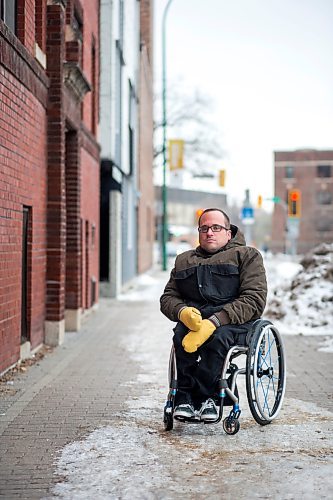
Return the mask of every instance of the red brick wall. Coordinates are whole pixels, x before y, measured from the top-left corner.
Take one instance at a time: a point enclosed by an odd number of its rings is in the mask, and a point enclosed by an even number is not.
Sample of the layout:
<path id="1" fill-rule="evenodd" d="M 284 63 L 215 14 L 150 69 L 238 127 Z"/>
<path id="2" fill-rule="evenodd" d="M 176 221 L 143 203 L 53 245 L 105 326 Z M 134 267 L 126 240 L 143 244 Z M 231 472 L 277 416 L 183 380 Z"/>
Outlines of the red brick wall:
<path id="1" fill-rule="evenodd" d="M 81 228 L 82 244 L 82 308 L 89 308 L 92 304 L 92 291 L 91 284 L 93 278 L 96 282 L 96 294 L 95 301 L 98 300 L 99 256 L 99 210 L 100 188 L 99 148 L 96 142 L 96 136 L 98 125 L 98 110 L 99 104 L 98 100 L 99 86 L 99 0 L 81 0 L 83 15 L 83 42 L 82 46 L 83 52 L 83 71 L 93 91 L 87 93 L 83 101 L 82 112 L 83 125 L 81 129 L 81 218 L 82 230 Z"/>
<path id="2" fill-rule="evenodd" d="M 138 272 L 141 273 L 147 270 L 152 266 L 153 262 L 154 226 L 154 197 L 153 174 L 153 73 L 152 69 L 153 61 L 153 53 L 152 24 L 153 14 L 152 9 L 153 3 L 149 0 L 143 0 L 140 4 L 140 34 L 141 38 L 140 67 L 139 110 L 139 187 L 140 197 L 138 211 Z"/>
<path id="3" fill-rule="evenodd" d="M 18 38 L 27 49 L 31 55 L 34 55 L 35 33 L 35 0 L 17 0 L 17 28 L 16 30 Z"/>
<path id="4" fill-rule="evenodd" d="M 28 259 L 29 264 L 28 275 L 28 329 L 32 346 L 35 347 L 43 341 L 45 308 L 46 238 L 46 126 L 46 90 L 47 80 L 34 60 L 30 58 L 29 54 L 13 35 L 8 32 L 2 23 L 0 29 L 0 50 L 3 57 L 0 69 L 0 204 L 0 361 L 0 373 L 19 359 L 21 331 L 21 297 L 22 235 L 23 205 L 31 207 L 32 218 Z"/>
<path id="5" fill-rule="evenodd" d="M 140 197 L 138 211 L 138 272 L 141 273 L 147 270 L 152 266 L 153 260 L 154 224 L 154 206 L 153 167 L 153 129 L 152 106 L 152 75 L 145 46 L 144 45 L 141 53 L 140 76 L 140 108 L 139 115 L 140 119 L 139 136 L 139 185 Z"/>
<path id="6" fill-rule="evenodd" d="M 66 134 L 66 227 L 66 303 L 65 305 L 66 309 L 79 309 L 81 306 L 81 258 L 82 254 L 81 249 L 80 205 L 80 200 L 81 186 L 79 181 L 80 177 L 80 148 L 79 133 L 76 131 L 68 131 Z"/>
<path id="7" fill-rule="evenodd" d="M 84 46 L 83 73 L 98 91 L 99 23 L 99 1 L 68 0 L 66 12 L 61 2 L 47 4 L 46 0 L 18 0 L 17 38 L 0 20 L 0 109 L 1 113 L 0 132 L 0 166 L 1 170 L 0 195 L 0 372 L 19 359 L 21 332 L 22 256 L 22 234 L 23 206 L 31 207 L 30 241 L 28 251 L 28 330 L 33 349 L 44 340 L 44 320 L 58 322 L 64 319 L 65 301 L 68 308 L 90 307 L 92 300 L 91 279 L 98 279 L 99 203 L 99 148 L 96 138 L 98 119 L 98 96 L 89 92 L 82 103 L 64 83 L 63 73 L 66 56 L 66 19 L 70 24 L 74 4 L 83 21 Z M 47 65 L 46 73 L 34 59 L 35 35 L 42 49 L 46 51 Z M 92 42 L 96 55 L 94 76 L 92 70 Z M 86 228 L 88 233 L 87 245 L 84 237 Z M 70 129 L 69 135 L 65 135 L 66 129 Z M 99 292 L 96 286 L 96 301 Z M 85 122 L 81 122 L 81 111 Z"/>
<path id="8" fill-rule="evenodd" d="M 49 240 L 52 244 L 49 249 L 47 320 L 60 321 L 64 316 L 64 309 L 90 308 L 92 303 L 91 284 L 92 277 L 98 278 L 98 243 L 93 247 L 91 241 L 93 233 L 98 234 L 99 214 L 99 148 L 97 144 L 96 137 L 98 115 L 97 110 L 98 102 L 96 96 L 92 97 L 92 92 L 88 92 L 81 103 L 71 87 L 63 83 L 63 61 L 71 61 L 77 64 L 77 72 L 81 71 L 92 88 L 93 81 L 98 91 L 98 78 L 99 4 L 98 0 L 90 1 L 69 0 L 65 11 L 58 5 L 48 5 L 48 72 L 51 84 L 49 106 L 49 144 L 53 146 L 49 150 L 49 175 L 52 180 L 49 190 L 48 224 Z M 73 26 L 74 5 L 76 15 L 82 25 L 83 44 Z M 94 40 L 96 59 L 92 73 L 92 44 Z M 65 126 L 69 129 L 67 136 L 67 150 L 65 146 Z M 92 106 L 92 99 L 95 105 L 94 112 Z M 66 31 L 63 23 L 67 24 Z"/>
<path id="9" fill-rule="evenodd" d="M 91 281 L 94 277 L 96 281 L 96 302 L 98 299 L 99 259 L 99 195 L 100 191 L 99 182 L 99 160 L 83 147 L 81 149 L 81 163 L 82 167 L 81 184 L 81 213 L 83 246 L 82 251 L 83 262 L 82 269 L 82 280 L 83 284 L 82 291 L 82 302 L 83 308 L 88 308 L 92 305 L 91 288 Z"/>
<path id="10" fill-rule="evenodd" d="M 154 13 L 153 10 L 153 0 L 140 0 L 140 24 L 141 22 L 140 28 L 141 38 L 145 45 L 146 46 L 147 56 L 151 67 L 153 67 L 153 25 L 152 21 Z"/>
<path id="11" fill-rule="evenodd" d="M 35 0 L 35 21 L 36 27 L 35 31 L 36 37 L 36 41 L 41 49 L 45 52 L 46 50 L 46 10 L 47 4 L 46 0 Z"/>
<path id="12" fill-rule="evenodd" d="M 48 240 L 47 277 L 47 299 L 46 320 L 57 322 L 63 320 L 65 307 L 65 274 L 66 252 L 66 227 L 65 182 L 65 126 L 63 84 L 63 64 L 65 52 L 64 27 L 65 13 L 61 5 L 47 5 L 47 72 L 50 82 L 48 101 L 48 192 L 47 219 Z"/>
<path id="13" fill-rule="evenodd" d="M 139 174 L 138 179 L 140 196 L 138 210 L 138 272 L 141 273 L 147 270 L 152 266 L 153 262 L 154 224 L 154 204 L 153 167 L 153 87 L 152 56 L 153 52 L 152 23 L 153 15 L 152 8 L 154 3 L 150 0 L 144 0 L 140 2 L 140 35 L 141 39 L 140 68 L 139 107 L 139 155 L 138 170 Z"/>
<path id="14" fill-rule="evenodd" d="M 95 0 L 81 0 L 81 4 L 83 9 L 83 43 L 82 47 L 83 53 L 83 71 L 89 82 L 92 88 L 92 91 L 86 94 L 83 104 L 83 121 L 86 128 L 95 134 L 97 129 L 99 101 L 98 103 L 99 85 L 99 1 Z M 94 65 L 93 62 L 93 47 L 95 52 Z"/>

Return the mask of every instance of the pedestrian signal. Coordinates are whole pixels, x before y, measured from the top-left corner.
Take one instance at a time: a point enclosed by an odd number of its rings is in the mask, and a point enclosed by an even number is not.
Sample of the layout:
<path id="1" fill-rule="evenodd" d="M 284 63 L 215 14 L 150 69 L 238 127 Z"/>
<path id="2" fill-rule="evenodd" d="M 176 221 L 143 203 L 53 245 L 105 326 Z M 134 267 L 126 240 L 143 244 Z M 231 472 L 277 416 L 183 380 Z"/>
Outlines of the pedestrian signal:
<path id="1" fill-rule="evenodd" d="M 294 189 L 288 191 L 288 217 L 299 218 L 301 214 L 301 194 L 300 190 L 296 189 Z"/>

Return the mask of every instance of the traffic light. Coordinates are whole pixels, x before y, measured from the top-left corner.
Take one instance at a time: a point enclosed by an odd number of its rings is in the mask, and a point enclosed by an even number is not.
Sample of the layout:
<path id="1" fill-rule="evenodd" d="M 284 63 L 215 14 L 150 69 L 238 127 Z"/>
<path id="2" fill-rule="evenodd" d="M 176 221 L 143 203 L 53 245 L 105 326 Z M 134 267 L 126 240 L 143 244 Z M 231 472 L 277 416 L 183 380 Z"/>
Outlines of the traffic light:
<path id="1" fill-rule="evenodd" d="M 202 214 L 204 210 L 205 209 L 197 209 L 196 212 L 196 220 L 198 220 Z"/>
<path id="2" fill-rule="evenodd" d="M 301 193 L 299 189 L 291 189 L 293 190 L 288 190 L 288 217 L 299 218 L 301 214 Z"/>
<path id="3" fill-rule="evenodd" d="M 258 195 L 257 202 L 257 208 L 262 208 L 262 203 L 263 199 L 262 195 Z"/>

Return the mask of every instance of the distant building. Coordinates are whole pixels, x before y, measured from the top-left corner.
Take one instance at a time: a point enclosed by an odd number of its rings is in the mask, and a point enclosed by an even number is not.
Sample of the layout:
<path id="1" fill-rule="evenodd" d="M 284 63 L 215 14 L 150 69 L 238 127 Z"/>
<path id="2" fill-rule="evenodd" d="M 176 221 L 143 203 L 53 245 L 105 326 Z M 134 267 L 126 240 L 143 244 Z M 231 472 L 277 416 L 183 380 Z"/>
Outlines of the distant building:
<path id="1" fill-rule="evenodd" d="M 183 230 L 183 238 L 195 245 L 197 240 L 197 223 L 200 210 L 213 207 L 219 208 L 228 212 L 227 205 L 227 196 L 223 193 L 214 193 L 203 191 L 181 189 L 170 186 L 167 189 L 167 210 L 168 226 L 171 233 Z M 155 186 L 156 202 L 156 238 L 161 242 L 162 220 L 162 190 L 161 186 Z"/>
<path id="2" fill-rule="evenodd" d="M 333 150 L 310 150 L 278 151 L 274 153 L 275 185 L 275 195 L 281 197 L 282 203 L 275 205 L 273 216 L 271 249 L 275 252 L 288 252 L 287 219 L 288 191 L 294 189 L 300 190 L 301 204 L 299 223 L 299 236 L 297 242 L 297 253 L 302 254 L 322 242 L 333 242 Z"/>

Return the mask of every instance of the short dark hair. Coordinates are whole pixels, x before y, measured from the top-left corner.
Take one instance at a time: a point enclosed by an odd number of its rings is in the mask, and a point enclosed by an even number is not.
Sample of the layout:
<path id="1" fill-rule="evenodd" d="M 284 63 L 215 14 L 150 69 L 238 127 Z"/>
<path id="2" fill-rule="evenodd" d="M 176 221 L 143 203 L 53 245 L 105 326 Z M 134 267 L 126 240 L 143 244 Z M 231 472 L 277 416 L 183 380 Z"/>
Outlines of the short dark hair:
<path id="1" fill-rule="evenodd" d="M 199 228 L 200 226 L 201 219 L 204 214 L 208 212 L 214 211 L 218 211 L 218 212 L 222 213 L 225 219 L 226 225 L 227 225 L 229 230 L 230 226 L 230 219 L 228 215 L 222 210 L 218 208 L 206 208 L 201 214 L 198 220 L 198 224 Z"/>

